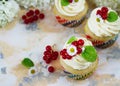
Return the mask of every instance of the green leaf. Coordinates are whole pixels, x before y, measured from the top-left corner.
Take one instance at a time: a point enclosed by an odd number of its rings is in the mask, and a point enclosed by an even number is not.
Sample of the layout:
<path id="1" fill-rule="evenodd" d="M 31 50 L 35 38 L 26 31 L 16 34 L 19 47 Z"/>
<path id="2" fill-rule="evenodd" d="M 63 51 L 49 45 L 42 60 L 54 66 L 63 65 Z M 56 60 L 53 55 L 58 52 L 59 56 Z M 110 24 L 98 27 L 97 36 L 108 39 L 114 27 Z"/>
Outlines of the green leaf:
<path id="1" fill-rule="evenodd" d="M 24 58 L 23 62 L 22 60 L 22 65 L 23 65 L 28 68 L 35 66 L 34 65 L 34 63 L 32 62 L 33 61 L 28 58 Z"/>
<path id="2" fill-rule="evenodd" d="M 62 6 L 66 6 L 70 4 L 71 3 L 67 0 L 61 0 L 61 4 Z"/>
<path id="3" fill-rule="evenodd" d="M 67 44 L 69 44 L 77 40 L 78 39 L 74 36 L 73 36 L 68 40 Z"/>
<path id="4" fill-rule="evenodd" d="M 118 14 L 116 12 L 110 11 L 112 12 L 109 12 L 107 20 L 110 22 L 115 22 L 118 18 Z"/>
<path id="5" fill-rule="evenodd" d="M 94 47 L 92 46 L 85 46 L 85 49 L 83 53 L 82 52 L 82 56 L 85 60 L 89 62 L 93 62 L 96 61 L 97 57 L 97 53 Z"/>

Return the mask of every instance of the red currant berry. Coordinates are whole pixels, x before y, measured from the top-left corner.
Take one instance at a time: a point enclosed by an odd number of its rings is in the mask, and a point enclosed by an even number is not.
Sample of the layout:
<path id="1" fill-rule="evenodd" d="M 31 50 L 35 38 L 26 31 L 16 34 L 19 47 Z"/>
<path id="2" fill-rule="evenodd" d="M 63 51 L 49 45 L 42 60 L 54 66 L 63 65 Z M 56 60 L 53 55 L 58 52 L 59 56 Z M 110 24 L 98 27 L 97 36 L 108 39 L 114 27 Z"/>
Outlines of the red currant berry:
<path id="1" fill-rule="evenodd" d="M 50 64 L 51 63 L 51 59 L 47 59 L 46 61 L 45 59 L 46 64 Z"/>
<path id="2" fill-rule="evenodd" d="M 56 51 L 55 50 L 52 54 L 54 55 L 52 56 L 58 57 L 59 53 Z"/>
<path id="3" fill-rule="evenodd" d="M 27 18 L 26 15 L 23 15 L 22 18 L 24 20 Z"/>
<path id="4" fill-rule="evenodd" d="M 107 14 L 108 10 L 108 8 L 106 7 L 102 7 L 101 10 L 102 12 Z"/>
<path id="5" fill-rule="evenodd" d="M 38 20 L 38 16 L 36 15 L 33 17 L 35 22 L 36 21 Z"/>
<path id="6" fill-rule="evenodd" d="M 72 1 L 74 0 L 69 0 L 70 3 L 74 2 Z"/>
<path id="7" fill-rule="evenodd" d="M 52 73 L 55 71 L 54 67 L 52 66 L 51 65 L 48 69 L 49 72 Z"/>
<path id="8" fill-rule="evenodd" d="M 31 9 L 30 11 L 26 13 L 27 17 L 29 17 L 33 15 L 33 13 Z"/>
<path id="9" fill-rule="evenodd" d="M 78 39 L 78 45 L 83 46 L 84 44 L 84 40 L 80 39 L 79 41 Z"/>
<path id="10" fill-rule="evenodd" d="M 103 14 L 102 17 L 103 20 L 107 19 L 107 14 Z"/>
<path id="11" fill-rule="evenodd" d="M 62 55 L 63 60 L 64 59 L 66 59 L 68 58 L 64 55 Z"/>
<path id="12" fill-rule="evenodd" d="M 49 45 L 47 46 L 46 47 L 46 51 L 51 51 L 52 49 L 53 48 Z"/>
<path id="13" fill-rule="evenodd" d="M 65 56 L 68 55 L 67 52 L 66 48 L 63 52 L 64 57 Z"/>
<path id="14" fill-rule="evenodd" d="M 82 50 L 80 47 L 77 47 L 77 54 L 81 54 Z"/>
<path id="15" fill-rule="evenodd" d="M 96 16 L 97 15 L 102 15 L 102 11 L 101 10 L 97 10 Z"/>
<path id="16" fill-rule="evenodd" d="M 40 13 L 39 9 L 36 9 L 35 12 L 36 15 L 40 14 Z"/>
<path id="17" fill-rule="evenodd" d="M 70 60 L 71 58 L 72 60 L 72 56 L 68 55 L 65 57 Z"/>
<path id="18" fill-rule="evenodd" d="M 75 41 L 71 43 L 73 44 L 71 45 L 78 46 L 78 41 Z"/>
<path id="19" fill-rule="evenodd" d="M 32 10 L 31 10 L 28 12 L 32 15 L 30 16 L 34 15 L 34 11 Z"/>
<path id="20" fill-rule="evenodd" d="M 27 19 L 25 19 L 24 22 L 25 24 L 29 24 L 29 20 Z"/>
<path id="21" fill-rule="evenodd" d="M 56 51 L 52 53 L 52 60 L 56 60 L 58 57 L 58 52 Z"/>
<path id="22" fill-rule="evenodd" d="M 47 60 L 48 59 L 47 56 L 43 56 L 43 60 Z"/>
<path id="23" fill-rule="evenodd" d="M 52 53 L 48 51 L 44 51 L 44 55 L 47 56 L 45 55 L 50 55 Z"/>
<path id="24" fill-rule="evenodd" d="M 45 56 L 49 59 L 52 59 L 52 55 L 50 54 L 49 54 Z"/>
<path id="25" fill-rule="evenodd" d="M 44 19 L 45 16 L 42 12 L 39 16 L 40 19 Z"/>
<path id="26" fill-rule="evenodd" d="M 28 19 L 30 24 L 31 23 L 34 21 L 33 18 L 34 17 L 31 17 Z"/>
<path id="27" fill-rule="evenodd" d="M 57 60 L 57 57 L 56 56 L 52 56 L 52 60 Z"/>
<path id="28" fill-rule="evenodd" d="M 64 54 L 68 51 L 66 49 L 62 49 L 64 50 L 60 51 L 60 55 L 66 55 Z"/>

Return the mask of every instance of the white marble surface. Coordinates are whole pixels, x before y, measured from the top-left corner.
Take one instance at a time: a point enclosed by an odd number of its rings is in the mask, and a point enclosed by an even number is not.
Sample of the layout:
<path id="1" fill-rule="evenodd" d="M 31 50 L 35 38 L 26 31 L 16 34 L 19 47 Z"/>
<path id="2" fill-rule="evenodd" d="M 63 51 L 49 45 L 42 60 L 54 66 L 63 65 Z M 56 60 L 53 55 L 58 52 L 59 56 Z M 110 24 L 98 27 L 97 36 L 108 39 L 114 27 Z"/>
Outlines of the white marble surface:
<path id="1" fill-rule="evenodd" d="M 1 50 L 0 59 L 0 86 L 62 86 L 60 85 L 67 86 L 115 86 L 119 86 L 120 84 L 120 36 L 119 37 L 116 43 L 111 47 L 103 50 L 97 49 L 98 50 L 99 58 L 99 65 L 95 73 L 89 78 L 85 80 L 81 81 L 72 80 L 66 77 L 64 73 L 60 70 L 58 70 L 54 73 L 52 74 L 48 73 L 45 65 L 42 61 L 43 52 L 46 45 L 55 45 L 56 50 L 60 51 L 62 48 L 65 42 L 69 37 L 73 35 L 77 35 L 82 36 L 83 28 L 82 26 L 79 27 L 74 29 L 72 28 L 66 28 L 58 24 L 55 19 L 52 13 L 50 12 L 46 12 L 46 18 L 42 21 L 38 23 L 39 29 L 30 30 L 26 29 L 26 25 L 23 24 L 18 21 L 16 25 L 8 30 L 0 30 L 0 52 Z M 36 64 L 36 66 L 40 68 L 39 73 L 37 76 L 31 77 L 28 76 L 27 69 L 21 66 L 21 60 L 26 57 L 28 57 L 32 59 Z"/>

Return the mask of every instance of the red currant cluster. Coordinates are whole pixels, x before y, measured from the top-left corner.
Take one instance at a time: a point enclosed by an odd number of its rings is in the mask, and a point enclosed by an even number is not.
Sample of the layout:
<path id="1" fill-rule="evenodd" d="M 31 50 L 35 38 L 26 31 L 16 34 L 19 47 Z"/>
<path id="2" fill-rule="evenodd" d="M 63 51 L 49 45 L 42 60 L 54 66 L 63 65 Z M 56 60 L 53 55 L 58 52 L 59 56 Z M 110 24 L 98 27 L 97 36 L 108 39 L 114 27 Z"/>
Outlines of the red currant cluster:
<path id="1" fill-rule="evenodd" d="M 101 16 L 103 20 L 107 19 L 108 13 L 108 8 L 106 7 L 102 7 L 101 10 L 97 10 L 97 11 L 96 15 L 100 15 Z"/>
<path id="2" fill-rule="evenodd" d="M 62 49 L 64 50 L 60 51 L 60 55 L 61 55 L 63 59 L 71 59 L 73 57 L 71 56 L 67 53 L 67 49 Z"/>
<path id="3" fill-rule="evenodd" d="M 22 18 L 25 24 L 29 24 L 39 20 L 40 19 L 44 19 L 45 15 L 38 10 L 40 9 L 36 9 L 34 10 L 29 10 L 26 14 L 22 16 Z"/>
<path id="4" fill-rule="evenodd" d="M 84 40 L 80 39 L 80 40 L 72 42 L 72 45 L 76 46 L 77 50 L 77 54 L 80 54 L 82 51 L 81 45 L 82 47 L 84 44 Z M 67 52 L 67 49 L 63 49 L 60 53 L 60 55 L 61 55 L 63 59 L 72 59 L 72 55 L 71 57 Z"/>
<path id="5" fill-rule="evenodd" d="M 54 67 L 52 66 L 51 65 L 48 69 L 49 72 L 52 73 L 55 71 Z"/>
<path id="6" fill-rule="evenodd" d="M 53 60 L 57 60 L 57 59 L 59 55 L 60 54 L 56 51 L 53 51 L 52 47 L 49 45 L 47 46 L 46 47 L 46 51 L 44 51 L 44 53 L 43 60 L 47 63 L 45 64 L 50 64 Z M 55 68 L 50 68 L 52 67 L 48 68 L 48 71 L 51 72 L 50 70 L 52 70 Z M 53 71 L 53 72 L 54 72 L 55 71 Z"/>

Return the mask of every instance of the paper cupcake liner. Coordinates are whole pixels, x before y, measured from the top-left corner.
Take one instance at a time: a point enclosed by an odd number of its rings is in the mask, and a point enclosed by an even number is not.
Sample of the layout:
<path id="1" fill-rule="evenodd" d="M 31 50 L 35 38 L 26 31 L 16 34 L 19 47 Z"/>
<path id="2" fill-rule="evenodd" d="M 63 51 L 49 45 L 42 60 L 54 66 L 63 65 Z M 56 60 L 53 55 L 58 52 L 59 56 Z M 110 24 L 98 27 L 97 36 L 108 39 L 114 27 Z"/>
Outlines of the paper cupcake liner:
<path id="1" fill-rule="evenodd" d="M 101 44 L 96 45 L 95 47 L 99 48 L 103 48 L 101 49 L 106 48 L 112 46 L 114 44 L 118 37 L 118 34 L 117 36 L 110 40 L 106 42 L 104 42 Z"/>
<path id="2" fill-rule="evenodd" d="M 98 60 L 100 59 L 96 59 L 96 61 L 91 65 L 87 68 L 82 70 L 77 70 L 70 67 L 64 63 L 62 59 L 61 58 L 60 62 L 63 67 L 63 72 L 70 78 L 77 80 L 83 80 L 89 77 L 93 74 L 96 69 L 98 65 Z"/>
<path id="3" fill-rule="evenodd" d="M 86 38 L 92 42 L 93 46 L 95 46 L 95 47 L 103 49 L 111 46 L 114 44 L 118 37 L 118 36 L 117 34 L 114 38 L 107 41 L 100 41 L 92 38 L 88 35 L 86 35 Z"/>
<path id="4" fill-rule="evenodd" d="M 57 21 L 64 26 L 68 27 L 72 27 L 70 28 L 75 27 L 76 27 L 80 25 L 85 19 L 85 16 L 78 20 L 67 20 L 62 18 L 58 16 L 56 16 Z"/>
<path id="5" fill-rule="evenodd" d="M 93 74 L 94 71 L 92 71 L 86 74 L 82 75 L 83 74 L 79 75 L 76 75 L 68 72 L 64 70 L 64 73 L 70 78 L 77 80 L 83 80 L 89 77 Z"/>

